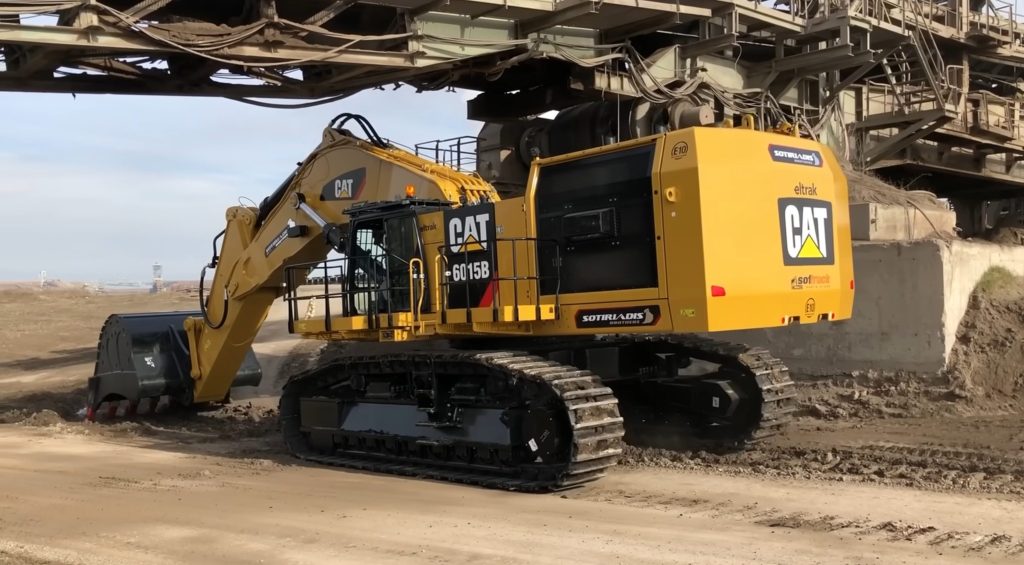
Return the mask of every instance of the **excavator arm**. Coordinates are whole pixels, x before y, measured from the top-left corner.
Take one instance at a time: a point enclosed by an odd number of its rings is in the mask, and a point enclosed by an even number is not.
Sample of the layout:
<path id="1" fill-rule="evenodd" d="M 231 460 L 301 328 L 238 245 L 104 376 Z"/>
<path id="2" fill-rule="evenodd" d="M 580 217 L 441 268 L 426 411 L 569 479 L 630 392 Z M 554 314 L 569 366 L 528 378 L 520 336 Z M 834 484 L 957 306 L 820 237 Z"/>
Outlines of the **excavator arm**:
<path id="1" fill-rule="evenodd" d="M 235 206 L 226 211 L 226 229 L 214 239 L 214 257 L 203 270 L 216 269 L 208 294 L 201 283 L 199 311 L 195 313 L 120 315 L 110 317 L 101 336 L 95 375 L 90 381 L 89 410 L 111 400 L 141 401 L 145 397 L 168 396 L 183 404 L 214 402 L 226 399 L 233 384 L 252 384 L 261 377 L 250 348 L 274 300 L 282 295 L 284 270 L 287 265 L 325 260 L 331 249 L 344 253 L 348 209 L 366 202 L 400 200 L 413 196 L 453 203 L 500 198 L 491 186 L 475 176 L 466 175 L 388 144 L 361 115 L 343 114 L 333 119 L 324 131 L 321 143 L 274 192 L 257 207 Z M 362 128 L 365 138 L 356 137 L 344 127 L 352 122 Z"/>

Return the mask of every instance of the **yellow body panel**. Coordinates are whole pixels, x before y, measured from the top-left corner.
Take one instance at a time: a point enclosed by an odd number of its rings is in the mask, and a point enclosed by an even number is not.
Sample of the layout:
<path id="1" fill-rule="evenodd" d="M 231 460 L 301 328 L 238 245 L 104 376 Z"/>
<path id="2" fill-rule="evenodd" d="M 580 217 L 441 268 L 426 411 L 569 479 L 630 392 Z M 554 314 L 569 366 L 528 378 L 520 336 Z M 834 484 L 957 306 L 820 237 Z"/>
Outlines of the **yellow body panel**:
<path id="1" fill-rule="evenodd" d="M 740 129 L 694 128 L 535 162 L 526 196 L 497 202 L 494 209 L 497 236 L 496 269 L 499 278 L 514 272 L 518 280 L 499 280 L 492 305 L 487 308 L 450 308 L 442 318 L 438 305 L 447 262 L 439 252 L 445 243 L 445 223 L 440 212 L 425 214 L 418 219 L 430 269 L 429 284 L 434 310 L 420 313 L 420 325 L 407 325 L 409 339 L 474 334 L 578 335 L 641 332 L 707 332 L 761 328 L 847 319 L 852 313 L 853 277 L 846 181 L 830 150 L 811 141 L 781 135 Z M 538 316 L 537 299 L 535 245 L 516 239 L 536 237 L 536 175 L 544 167 L 654 144 L 651 185 L 658 287 L 540 295 Z M 582 327 L 576 315 L 602 308 L 642 308 L 655 306 L 661 315 L 651 323 L 610 327 Z M 341 339 L 366 339 L 367 333 L 344 332 L 345 324 L 338 323 Z M 712 286 L 722 288 L 723 296 L 714 296 Z M 799 238 L 796 256 L 788 255 Z M 594 264 L 595 271 L 613 266 Z"/>
<path id="2" fill-rule="evenodd" d="M 828 149 L 810 141 L 761 132 L 695 128 L 666 136 L 661 159 L 662 200 L 672 317 L 676 331 L 713 331 L 771 327 L 792 323 L 813 323 L 823 319 L 847 319 L 852 314 L 852 264 L 847 187 L 838 163 Z M 801 150 L 821 160 L 806 165 L 773 158 L 772 146 Z M 794 239 L 799 238 L 802 246 L 795 259 L 787 254 Z M 673 155 L 671 147 L 678 143 L 688 144 L 686 155 Z M 711 285 L 723 287 L 725 296 L 711 296 Z M 825 210 L 824 218 L 814 216 L 818 210 Z M 801 252 L 819 257 L 799 257 Z"/>
<path id="3" fill-rule="evenodd" d="M 213 328 L 194 318 L 187 323 L 197 401 L 221 399 L 274 298 L 286 290 L 279 283 L 288 264 L 322 261 L 330 250 L 314 217 L 330 225 L 358 229 L 360 222 L 412 219 L 412 235 L 418 255 L 404 258 L 411 295 L 392 302 L 395 280 L 361 292 L 366 296 L 385 295 L 387 304 L 407 304 L 397 311 L 369 313 L 352 308 L 345 282 L 336 283 L 340 291 L 287 289 L 294 333 L 324 339 L 395 341 L 471 335 L 568 336 L 616 333 L 679 333 L 764 328 L 850 318 L 853 301 L 853 273 L 846 183 L 837 160 L 827 148 L 805 139 L 736 128 L 691 128 L 534 162 L 524 196 L 502 200 L 480 177 L 459 173 L 397 149 L 381 149 L 328 130 L 320 147 L 305 161 L 282 200 L 259 226 L 254 208 L 232 208 L 211 297 L 225 296 L 226 312 L 218 299 L 210 299 L 210 319 L 226 318 L 222 328 Z M 625 163 L 628 155 L 635 159 L 625 181 L 593 177 L 547 177 L 587 183 L 561 192 L 557 182 L 538 190 L 546 171 L 572 171 L 575 163 Z M 629 264 L 634 250 L 645 255 L 639 284 L 604 283 L 630 268 L 602 256 L 602 244 L 617 261 Z M 386 204 L 407 197 L 408 193 L 453 204 L 449 207 L 428 203 Z M 480 286 L 459 305 L 456 290 L 471 278 Z M 588 184 L 621 191 L 605 205 Z M 565 198 L 566 213 L 551 213 L 552 193 Z M 565 239 L 550 241 L 547 234 L 558 226 Z M 645 156 L 647 170 L 637 172 L 635 156 Z M 384 202 L 353 214 L 355 204 Z M 574 207 L 571 190 L 581 190 L 581 205 Z M 304 226 L 302 233 L 288 233 L 289 226 Z M 301 212 L 302 201 L 316 214 Z M 572 261 L 571 274 L 561 270 Z"/>

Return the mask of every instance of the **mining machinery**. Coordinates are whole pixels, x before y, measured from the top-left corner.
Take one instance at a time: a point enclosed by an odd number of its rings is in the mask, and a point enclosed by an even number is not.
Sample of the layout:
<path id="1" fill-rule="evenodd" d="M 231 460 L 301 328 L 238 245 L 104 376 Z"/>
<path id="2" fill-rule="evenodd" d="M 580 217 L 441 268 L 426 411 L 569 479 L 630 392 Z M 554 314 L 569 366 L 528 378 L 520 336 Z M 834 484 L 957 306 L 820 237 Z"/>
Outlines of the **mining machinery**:
<path id="1" fill-rule="evenodd" d="M 713 339 L 713 332 L 835 322 L 851 317 L 854 285 L 846 181 L 831 150 L 807 138 L 740 127 L 691 127 L 533 160 L 521 195 L 505 197 L 481 177 L 418 156 L 384 140 L 364 117 L 345 113 L 330 122 L 317 148 L 259 205 L 228 208 L 225 229 L 214 238 L 213 279 L 196 312 L 111 315 L 102 328 L 95 373 L 89 380 L 88 417 L 159 410 L 165 404 L 191 408 L 228 401 L 232 387 L 259 384 L 262 372 L 250 346 L 275 299 L 286 302 L 290 332 L 321 340 L 382 343 L 371 350 L 352 347 L 309 370 L 290 376 L 281 393 L 278 418 L 287 448 L 301 459 L 334 466 L 426 477 L 520 491 L 550 491 L 594 481 L 617 462 L 629 434 L 684 434 L 697 440 L 742 447 L 780 430 L 794 408 L 794 386 L 784 365 L 767 351 Z"/>

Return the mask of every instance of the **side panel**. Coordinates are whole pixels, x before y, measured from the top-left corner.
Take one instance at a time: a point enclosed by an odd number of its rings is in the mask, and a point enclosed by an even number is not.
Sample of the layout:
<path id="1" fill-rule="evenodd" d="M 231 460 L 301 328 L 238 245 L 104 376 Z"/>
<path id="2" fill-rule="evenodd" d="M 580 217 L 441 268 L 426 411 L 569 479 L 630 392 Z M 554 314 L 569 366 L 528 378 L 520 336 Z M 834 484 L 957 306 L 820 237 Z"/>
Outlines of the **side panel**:
<path id="1" fill-rule="evenodd" d="M 561 249 L 561 294 L 656 288 L 658 283 L 653 207 L 651 192 L 653 163 L 656 144 L 650 143 L 641 146 L 545 165 L 540 168 L 535 196 L 538 240 L 557 240 Z M 550 277 L 556 273 L 555 256 L 541 258 L 541 274 Z M 547 279 L 544 294 L 554 293 L 554 279 Z"/>
<path id="2" fill-rule="evenodd" d="M 550 244 L 542 245 L 538 253 L 536 240 L 528 237 L 527 224 L 523 197 L 495 202 L 496 220 L 498 275 L 501 279 L 497 284 L 494 302 L 496 306 L 516 306 L 530 304 L 536 304 L 539 299 L 539 283 L 537 277 L 538 255 L 553 255 L 555 251 Z"/>
<path id="3" fill-rule="evenodd" d="M 700 194 L 698 162 L 703 153 L 696 143 L 694 128 L 670 133 L 666 136 L 660 162 L 661 191 L 658 195 L 662 206 L 662 221 L 664 225 L 664 253 L 667 277 L 666 287 L 670 303 L 669 313 L 675 330 L 681 332 L 693 332 L 706 330 L 708 321 L 707 300 L 708 287 L 705 278 L 705 267 L 703 230 L 704 222 Z M 733 164 L 721 163 L 727 167 Z"/>
<path id="4" fill-rule="evenodd" d="M 850 240 L 847 186 L 838 164 L 827 148 L 808 140 L 754 131 L 700 128 L 693 131 L 696 140 L 707 292 L 708 327 L 710 331 L 769 327 L 850 317 L 852 304 L 852 250 Z M 720 286 L 725 296 L 711 297 L 710 285 Z"/>

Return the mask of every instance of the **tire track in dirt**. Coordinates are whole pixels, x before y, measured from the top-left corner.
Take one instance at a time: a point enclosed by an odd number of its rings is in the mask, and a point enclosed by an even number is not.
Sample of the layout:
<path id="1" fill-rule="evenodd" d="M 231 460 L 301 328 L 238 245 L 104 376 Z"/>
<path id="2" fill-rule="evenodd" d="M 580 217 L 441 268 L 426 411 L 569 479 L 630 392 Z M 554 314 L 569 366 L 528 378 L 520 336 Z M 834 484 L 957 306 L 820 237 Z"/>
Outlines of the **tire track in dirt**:
<path id="1" fill-rule="evenodd" d="M 676 451 L 652 448 L 627 447 L 621 463 L 627 466 L 670 468 L 715 473 L 848 482 L 862 482 L 939 491 L 964 491 L 989 494 L 1024 495 L 1024 456 L 975 448 L 912 444 L 887 441 L 859 442 L 848 444 L 792 446 L 788 445 L 773 445 L 757 446 L 738 453 L 716 453 L 700 451 Z"/>
<path id="2" fill-rule="evenodd" d="M 926 545 L 939 550 L 958 551 L 964 554 L 984 554 L 1002 556 L 1014 556 L 1024 554 L 1024 537 L 1015 537 L 1007 534 L 943 529 L 934 525 L 907 522 L 899 520 L 872 520 L 806 512 L 789 512 L 773 507 L 760 507 L 756 504 L 742 505 L 707 499 L 691 498 L 648 492 L 637 492 L 621 489 L 582 490 L 564 497 L 608 504 L 645 508 L 687 516 L 716 518 L 750 523 L 772 529 L 787 529 L 812 531 L 861 540 Z"/>

